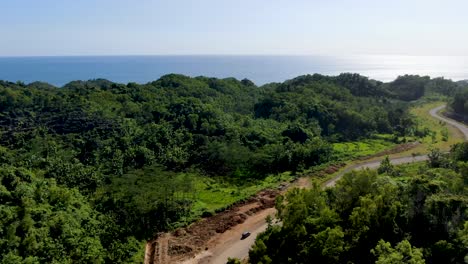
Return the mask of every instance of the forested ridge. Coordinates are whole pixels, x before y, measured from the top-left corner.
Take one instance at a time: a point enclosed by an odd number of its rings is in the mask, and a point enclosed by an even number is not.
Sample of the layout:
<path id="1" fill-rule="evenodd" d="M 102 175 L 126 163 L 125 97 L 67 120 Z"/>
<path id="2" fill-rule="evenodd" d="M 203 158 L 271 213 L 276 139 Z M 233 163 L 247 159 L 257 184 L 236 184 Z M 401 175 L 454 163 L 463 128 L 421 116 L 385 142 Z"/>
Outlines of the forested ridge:
<path id="1" fill-rule="evenodd" d="M 449 111 L 451 114 L 455 114 L 458 119 L 462 119 L 463 121 L 467 121 L 468 113 L 468 89 L 464 89 L 457 91 L 450 99 L 449 107 Z M 467 84 L 466 81 L 462 82 L 463 83 L 468 87 L 468 82 Z"/>
<path id="2" fill-rule="evenodd" d="M 413 135 L 420 133 L 407 110 L 409 102 L 431 93 L 451 96 L 461 90 L 463 85 L 443 79 L 406 75 L 390 83 L 375 82 L 357 74 L 342 74 L 338 76 L 306 75 L 281 83 L 273 83 L 258 87 L 249 80 L 221 79 L 202 77 L 193 78 L 172 74 L 146 84 L 119 84 L 105 80 L 75 81 L 59 88 L 39 82 L 29 84 L 0 81 L 0 253 L 3 263 L 84 263 L 88 262 L 105 263 L 141 262 L 143 243 L 157 232 L 166 230 L 192 217 L 192 206 L 195 201 L 193 174 L 206 179 L 220 178 L 233 184 L 262 179 L 268 175 L 289 171 L 295 172 L 328 162 L 336 158 L 331 143 L 369 138 L 376 134 Z"/>

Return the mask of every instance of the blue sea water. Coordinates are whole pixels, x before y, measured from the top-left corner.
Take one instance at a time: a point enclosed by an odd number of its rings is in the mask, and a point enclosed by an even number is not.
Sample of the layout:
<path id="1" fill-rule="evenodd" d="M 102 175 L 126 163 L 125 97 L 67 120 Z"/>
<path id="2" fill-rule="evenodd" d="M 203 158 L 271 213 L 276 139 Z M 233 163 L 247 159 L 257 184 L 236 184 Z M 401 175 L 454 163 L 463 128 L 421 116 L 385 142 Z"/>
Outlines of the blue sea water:
<path id="1" fill-rule="evenodd" d="M 365 56 L 89 56 L 67 57 L 0 57 L 0 80 L 31 82 L 41 81 L 60 86 L 74 80 L 85 80 L 103 78 L 116 82 L 123 83 L 133 82 L 142 83 L 153 81 L 166 74 L 173 73 L 184 74 L 190 76 L 205 76 L 222 78 L 233 77 L 240 79 L 247 78 L 259 85 L 271 82 L 280 82 L 300 75 L 317 73 L 329 75 L 336 75 L 343 72 L 359 73 L 370 78 L 385 81 L 390 81 L 403 74 L 413 74 L 428 75 L 432 77 L 443 77 L 455 80 L 468 79 L 468 57 L 420 56 L 386 56 L 369 55 Z"/>

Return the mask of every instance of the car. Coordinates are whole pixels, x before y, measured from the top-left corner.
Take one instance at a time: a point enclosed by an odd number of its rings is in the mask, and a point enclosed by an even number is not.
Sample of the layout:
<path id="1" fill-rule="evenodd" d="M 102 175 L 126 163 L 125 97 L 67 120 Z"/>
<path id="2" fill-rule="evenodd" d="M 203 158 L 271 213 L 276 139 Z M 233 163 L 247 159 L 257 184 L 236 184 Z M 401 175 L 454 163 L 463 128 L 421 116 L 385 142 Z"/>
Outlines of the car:
<path id="1" fill-rule="evenodd" d="M 251 234 L 251 233 L 247 231 L 242 233 L 241 240 L 242 240 L 250 236 Z"/>

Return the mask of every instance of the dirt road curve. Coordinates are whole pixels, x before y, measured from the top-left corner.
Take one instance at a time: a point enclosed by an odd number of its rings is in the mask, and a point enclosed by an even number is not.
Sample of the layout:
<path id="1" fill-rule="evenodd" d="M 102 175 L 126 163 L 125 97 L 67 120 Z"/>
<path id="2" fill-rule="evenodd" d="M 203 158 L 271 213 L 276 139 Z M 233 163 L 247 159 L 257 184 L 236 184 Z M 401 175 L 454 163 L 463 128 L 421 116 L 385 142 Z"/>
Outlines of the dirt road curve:
<path id="1" fill-rule="evenodd" d="M 340 178 L 345 174 L 351 171 L 355 170 L 366 169 L 364 168 L 374 169 L 378 168 L 380 166 L 381 160 L 376 160 L 378 161 L 366 162 L 358 164 L 357 164 L 342 171 L 336 176 L 332 179 L 328 181 L 323 185 L 326 187 L 333 187 Z M 390 162 L 395 165 L 422 161 L 427 160 L 427 155 L 419 155 L 421 156 L 409 157 L 404 157 L 393 159 L 392 158 Z"/>
<path id="2" fill-rule="evenodd" d="M 242 224 L 239 225 L 223 234 L 221 239 L 218 239 L 217 243 L 207 251 L 204 252 L 196 256 L 192 259 L 182 263 L 187 264 L 202 264 L 206 263 L 221 264 L 226 264 L 228 257 L 233 257 L 243 259 L 248 256 L 248 252 L 250 248 L 254 243 L 256 235 L 265 230 L 267 226 L 264 219 L 267 215 L 271 215 L 275 213 L 274 207 L 261 212 L 256 215 L 248 219 Z M 344 170 L 334 178 L 324 184 L 325 187 L 331 187 L 346 173 L 352 170 L 368 168 L 377 168 L 380 164 L 380 160 L 376 161 L 360 163 Z M 444 105 L 430 110 L 430 114 L 434 117 L 447 123 L 459 129 L 464 134 L 466 139 L 468 139 L 468 127 L 454 121 L 438 115 L 438 112 L 446 106 Z M 427 156 L 423 155 L 422 156 L 408 157 L 404 157 L 390 160 L 392 164 L 401 164 L 427 160 Z M 246 239 L 240 240 L 241 233 L 245 231 L 249 231 L 253 234 Z"/>
<path id="3" fill-rule="evenodd" d="M 276 209 L 270 208 L 261 212 L 257 215 L 250 217 L 241 225 L 225 232 L 217 241 L 223 241 L 224 243 L 210 250 L 211 255 L 203 258 L 196 262 L 186 262 L 182 264 L 192 264 L 219 263 L 225 264 L 230 256 L 242 259 L 248 256 L 248 252 L 252 244 L 254 244 L 256 236 L 260 233 L 266 230 L 267 226 L 264 219 L 269 215 L 274 216 Z M 252 234 L 244 240 L 240 240 L 242 232 L 248 230 Z"/>
<path id="4" fill-rule="evenodd" d="M 445 108 L 445 105 L 441 105 L 443 106 L 440 106 L 430 110 L 430 115 L 448 124 L 455 127 L 463 133 L 465 137 L 465 140 L 468 140 L 468 127 L 451 119 L 449 119 L 443 116 L 437 114 L 438 112 L 444 108 Z"/>
<path id="5" fill-rule="evenodd" d="M 468 140 L 468 127 L 464 125 L 453 120 L 447 118 L 438 114 L 439 110 L 440 111 L 447 106 L 443 105 L 432 109 L 429 112 L 431 116 L 444 122 L 456 128 L 462 132 L 465 137 L 465 140 Z M 366 162 L 355 165 L 342 171 L 335 177 L 324 184 L 325 187 L 331 187 L 335 185 L 336 181 L 340 179 L 344 174 L 353 170 L 360 169 L 368 168 L 373 169 L 379 166 L 381 161 Z M 405 157 L 393 159 L 392 158 L 391 163 L 395 165 L 414 162 L 422 161 L 427 160 L 427 155 L 419 155 L 421 156 L 409 157 Z"/>

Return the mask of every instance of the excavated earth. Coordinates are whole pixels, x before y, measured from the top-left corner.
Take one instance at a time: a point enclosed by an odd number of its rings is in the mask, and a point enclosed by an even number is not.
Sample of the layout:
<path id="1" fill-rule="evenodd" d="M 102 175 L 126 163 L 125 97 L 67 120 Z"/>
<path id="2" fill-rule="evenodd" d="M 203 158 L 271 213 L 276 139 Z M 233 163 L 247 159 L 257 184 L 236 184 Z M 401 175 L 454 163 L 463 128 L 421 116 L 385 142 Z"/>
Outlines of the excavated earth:
<path id="1" fill-rule="evenodd" d="M 212 240 L 217 236 L 244 222 L 248 217 L 266 209 L 275 207 L 275 199 L 281 191 L 268 189 L 260 192 L 256 195 L 244 202 L 238 203 L 226 210 L 210 217 L 204 218 L 194 223 L 187 227 L 178 229 L 171 233 L 160 233 L 157 238 L 147 243 L 146 249 L 145 264 L 156 263 L 164 264 L 175 263 L 191 258 L 202 251 L 206 250 L 210 240 Z"/>

